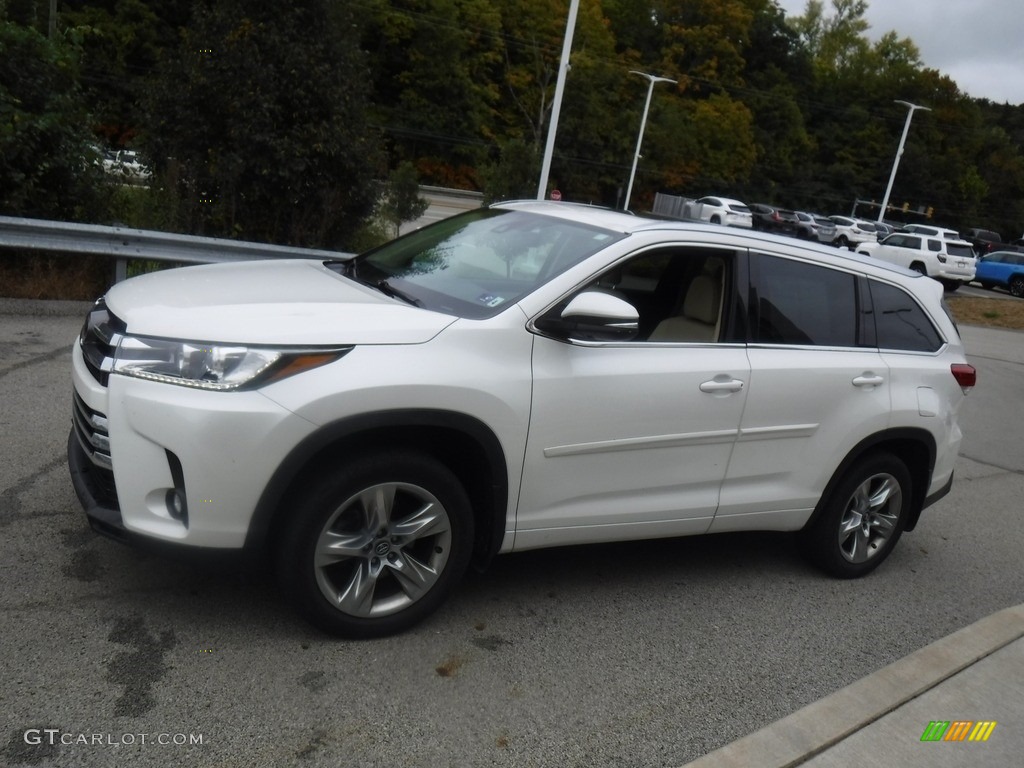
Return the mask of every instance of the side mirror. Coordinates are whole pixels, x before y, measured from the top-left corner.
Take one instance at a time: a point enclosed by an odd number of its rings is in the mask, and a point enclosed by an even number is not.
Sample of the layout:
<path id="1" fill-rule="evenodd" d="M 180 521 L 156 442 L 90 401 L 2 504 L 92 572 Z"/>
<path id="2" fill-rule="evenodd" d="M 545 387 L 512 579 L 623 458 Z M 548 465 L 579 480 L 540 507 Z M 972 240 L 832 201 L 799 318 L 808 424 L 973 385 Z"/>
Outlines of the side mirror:
<path id="1" fill-rule="evenodd" d="M 572 340 L 596 342 L 620 342 L 633 340 L 638 334 L 639 315 L 635 307 L 618 297 L 599 291 L 587 291 L 575 296 L 557 317 L 546 318 L 537 324 L 538 328 Z"/>

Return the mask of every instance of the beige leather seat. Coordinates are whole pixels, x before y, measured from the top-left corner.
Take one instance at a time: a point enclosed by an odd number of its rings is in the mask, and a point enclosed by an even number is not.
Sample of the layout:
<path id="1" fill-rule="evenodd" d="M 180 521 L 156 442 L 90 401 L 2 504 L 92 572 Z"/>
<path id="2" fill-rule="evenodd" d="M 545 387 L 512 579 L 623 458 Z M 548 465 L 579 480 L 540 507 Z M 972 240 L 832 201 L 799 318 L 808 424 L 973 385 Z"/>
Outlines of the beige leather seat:
<path id="1" fill-rule="evenodd" d="M 647 340 L 654 342 L 701 342 L 717 340 L 722 288 L 719 280 L 708 274 L 700 274 L 692 280 L 683 302 L 681 314 L 666 318 L 657 325 Z"/>

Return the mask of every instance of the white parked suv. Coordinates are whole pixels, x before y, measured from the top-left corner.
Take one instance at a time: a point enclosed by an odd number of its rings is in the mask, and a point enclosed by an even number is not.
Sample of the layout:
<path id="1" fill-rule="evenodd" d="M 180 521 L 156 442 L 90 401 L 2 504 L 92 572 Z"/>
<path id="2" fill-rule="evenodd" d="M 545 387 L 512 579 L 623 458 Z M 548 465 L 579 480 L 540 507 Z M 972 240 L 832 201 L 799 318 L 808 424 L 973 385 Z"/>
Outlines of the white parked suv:
<path id="1" fill-rule="evenodd" d="M 862 243 L 877 242 L 877 230 L 868 222 L 840 215 L 833 215 L 828 218 L 835 224 L 835 235 L 832 245 L 853 250 Z"/>
<path id="2" fill-rule="evenodd" d="M 753 213 L 747 204 L 735 199 L 713 196 L 706 196 L 696 200 L 694 204 L 696 211 L 696 219 L 713 224 L 719 224 L 748 229 L 753 228 Z"/>
<path id="3" fill-rule="evenodd" d="M 289 598 L 308 619 L 328 632 L 365 638 L 406 629 L 435 610 L 469 567 L 483 567 L 495 554 L 564 545 L 747 530 L 793 531 L 810 560 L 836 577 L 860 577 L 877 567 L 927 506 L 949 491 L 961 436 L 957 413 L 976 379 L 936 282 L 887 264 L 788 238 L 699 224 L 660 221 L 567 203 L 529 201 L 494 205 L 439 222 L 355 258 L 255 262 L 189 267 L 138 277 L 116 285 L 92 308 L 73 353 L 74 406 L 68 454 L 73 483 L 94 529 L 117 539 L 204 548 L 249 549 L 269 555 Z"/>
<path id="4" fill-rule="evenodd" d="M 895 233 L 876 243 L 861 244 L 857 248 L 858 253 L 887 261 L 939 280 L 949 292 L 974 280 L 976 269 L 976 260 L 972 246 L 969 242 L 959 239 L 959 235 L 951 231 L 954 237 L 947 237 L 942 230 L 931 233 L 916 231 Z"/>

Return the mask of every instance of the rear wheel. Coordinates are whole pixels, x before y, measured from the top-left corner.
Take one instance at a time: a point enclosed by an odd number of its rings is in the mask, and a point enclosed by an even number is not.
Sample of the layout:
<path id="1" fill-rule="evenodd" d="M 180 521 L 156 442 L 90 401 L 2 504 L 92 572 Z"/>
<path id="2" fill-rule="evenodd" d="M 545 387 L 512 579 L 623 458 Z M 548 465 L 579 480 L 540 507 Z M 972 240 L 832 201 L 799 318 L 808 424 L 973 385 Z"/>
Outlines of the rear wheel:
<path id="1" fill-rule="evenodd" d="M 364 458 L 316 481 L 298 502 L 297 510 L 278 551 L 277 570 L 283 587 L 307 619 L 328 633 L 357 638 L 381 636 L 405 630 L 429 615 L 442 603 L 469 564 L 473 538 L 473 523 L 468 498 L 457 478 L 445 466 L 428 456 L 412 453 L 381 453 Z"/>
<path id="2" fill-rule="evenodd" d="M 916 262 L 911 264 L 909 268 L 913 271 L 921 275 L 927 276 L 927 271 L 924 265 L 920 262 Z"/>
<path id="3" fill-rule="evenodd" d="M 805 556 L 824 571 L 841 578 L 853 578 L 865 575 L 875 569 L 889 554 L 901 536 L 910 508 L 912 496 L 912 482 L 906 464 L 888 452 L 861 459 L 845 474 L 828 498 L 824 499 L 812 523 L 800 533 L 799 541 Z"/>
<path id="4" fill-rule="evenodd" d="M 721 224 L 721 218 L 718 214 L 711 216 L 710 223 L 715 224 Z"/>
<path id="5" fill-rule="evenodd" d="M 1016 297 L 1024 297 L 1024 277 L 1016 276 L 1009 281 L 1009 290 L 1012 295 Z"/>
<path id="6" fill-rule="evenodd" d="M 841 235 L 836 239 L 835 244 L 836 246 L 842 248 L 850 248 L 850 243 L 848 239 L 845 235 Z"/>

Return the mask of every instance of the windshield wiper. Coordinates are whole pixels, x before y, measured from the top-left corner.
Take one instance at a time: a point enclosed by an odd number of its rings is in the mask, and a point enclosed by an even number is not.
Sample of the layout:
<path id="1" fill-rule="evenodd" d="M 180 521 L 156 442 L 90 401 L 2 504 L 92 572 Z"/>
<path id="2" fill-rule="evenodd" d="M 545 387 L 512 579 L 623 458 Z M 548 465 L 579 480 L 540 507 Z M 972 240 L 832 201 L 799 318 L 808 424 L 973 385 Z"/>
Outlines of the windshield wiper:
<path id="1" fill-rule="evenodd" d="M 413 306 L 422 306 L 422 302 L 409 294 L 396 288 L 386 280 L 381 280 L 372 284 L 383 293 L 391 297 L 400 299 Z"/>

